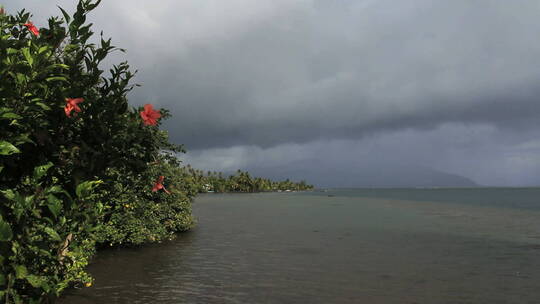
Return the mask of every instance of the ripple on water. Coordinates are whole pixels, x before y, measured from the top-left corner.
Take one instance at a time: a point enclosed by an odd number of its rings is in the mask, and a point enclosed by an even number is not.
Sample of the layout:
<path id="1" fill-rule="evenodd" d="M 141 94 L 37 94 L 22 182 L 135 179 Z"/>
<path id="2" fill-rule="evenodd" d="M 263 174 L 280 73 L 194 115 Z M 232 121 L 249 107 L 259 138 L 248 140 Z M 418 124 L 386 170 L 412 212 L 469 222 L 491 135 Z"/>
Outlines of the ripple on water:
<path id="1" fill-rule="evenodd" d="M 200 197 L 194 206 L 200 225 L 191 232 L 179 235 L 174 241 L 132 250 L 108 250 L 100 252 L 90 269 L 97 281 L 91 288 L 70 291 L 61 303 L 312 303 L 491 303 L 536 303 L 540 296 L 540 242 L 538 238 L 540 215 L 539 211 L 422 201 L 406 201 L 368 198 L 336 193 L 332 197 L 310 194 L 291 194 L 217 195 Z"/>

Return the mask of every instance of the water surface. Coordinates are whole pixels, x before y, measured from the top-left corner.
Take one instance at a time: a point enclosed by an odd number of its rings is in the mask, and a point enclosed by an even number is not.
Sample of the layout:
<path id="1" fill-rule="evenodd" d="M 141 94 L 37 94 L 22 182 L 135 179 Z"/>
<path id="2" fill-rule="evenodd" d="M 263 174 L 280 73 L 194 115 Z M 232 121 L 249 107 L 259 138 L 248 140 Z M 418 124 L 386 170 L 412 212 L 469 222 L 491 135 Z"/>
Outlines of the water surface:
<path id="1" fill-rule="evenodd" d="M 193 206 L 200 223 L 192 232 L 181 234 L 173 241 L 139 248 L 101 251 L 89 269 L 96 280 L 94 287 L 71 291 L 60 303 L 373 303 L 425 303 L 429 304 L 446 303 L 518 303 L 540 303 L 540 189 L 464 189 L 416 190 L 392 189 L 386 190 L 337 190 L 326 192 L 201 195 Z"/>

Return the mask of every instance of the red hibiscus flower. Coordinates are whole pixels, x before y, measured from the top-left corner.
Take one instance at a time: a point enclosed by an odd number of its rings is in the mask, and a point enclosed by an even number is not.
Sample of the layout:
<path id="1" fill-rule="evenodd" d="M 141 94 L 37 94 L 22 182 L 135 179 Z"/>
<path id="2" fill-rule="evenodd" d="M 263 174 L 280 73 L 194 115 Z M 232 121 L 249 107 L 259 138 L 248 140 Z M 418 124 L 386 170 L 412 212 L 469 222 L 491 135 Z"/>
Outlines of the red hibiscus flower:
<path id="1" fill-rule="evenodd" d="M 29 21 L 29 22 L 24 24 L 25 27 L 36 36 L 39 36 L 39 30 L 36 26 L 35 27 L 33 23 Z"/>
<path id="2" fill-rule="evenodd" d="M 145 105 L 144 106 L 144 110 L 140 112 L 140 115 L 145 125 L 153 125 L 153 126 L 157 124 L 157 120 L 161 117 L 160 111 L 154 110 L 152 105 L 151 104 L 147 104 Z"/>
<path id="3" fill-rule="evenodd" d="M 66 98 L 66 105 L 64 108 L 65 113 L 67 117 L 71 117 L 71 112 L 73 111 L 77 112 L 81 112 L 81 110 L 78 105 L 80 103 L 84 101 L 84 99 L 82 98 Z"/>
<path id="4" fill-rule="evenodd" d="M 170 194 L 170 192 L 165 188 L 163 184 L 162 184 L 164 180 L 164 176 L 160 176 L 155 183 L 152 189 L 152 192 L 157 192 L 157 191 L 162 189 L 168 194 Z"/>

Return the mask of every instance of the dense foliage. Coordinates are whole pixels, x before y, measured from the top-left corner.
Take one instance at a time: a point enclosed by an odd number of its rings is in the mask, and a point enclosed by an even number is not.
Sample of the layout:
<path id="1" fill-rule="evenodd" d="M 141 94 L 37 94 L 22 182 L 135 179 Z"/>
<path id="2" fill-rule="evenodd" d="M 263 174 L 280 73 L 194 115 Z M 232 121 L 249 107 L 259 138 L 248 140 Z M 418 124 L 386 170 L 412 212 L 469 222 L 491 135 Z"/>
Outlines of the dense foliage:
<path id="1" fill-rule="evenodd" d="M 107 74 L 99 67 L 107 55 L 116 50 L 107 39 L 98 39 L 97 44 L 92 43 L 93 34 L 90 24 L 86 24 L 86 16 L 100 1 L 81 0 L 72 16 L 62 10 L 63 18 L 50 18 L 46 27 L 38 28 L 24 11 L 12 16 L 0 12 L 0 188 L 0 303 L 31 303 L 50 302 L 65 288 L 74 284 L 91 285 L 91 278 L 83 271 L 98 241 L 105 244 L 138 243 L 169 238 L 173 232 L 189 229 L 193 224 L 189 202 L 194 193 L 183 189 L 185 183 L 176 172 L 181 169 L 174 155 L 183 149 L 168 142 L 167 134 L 159 129 L 159 121 L 169 115 L 165 110 L 155 110 L 148 104 L 143 110 L 128 106 L 126 94 L 134 87 L 130 82 L 133 76 L 127 63 L 117 64 Z"/>
<path id="2" fill-rule="evenodd" d="M 283 181 L 273 181 L 267 178 L 253 177 L 247 172 L 239 170 L 234 174 L 227 176 L 220 172 L 209 171 L 205 173 L 204 171 L 193 168 L 189 165 L 183 168 L 187 173 L 189 181 L 196 187 L 196 191 L 200 193 L 211 192 L 216 192 L 220 193 L 227 192 L 257 192 L 280 191 L 301 191 L 313 189 L 313 186 L 308 184 L 304 181 L 294 182 L 287 179 Z"/>

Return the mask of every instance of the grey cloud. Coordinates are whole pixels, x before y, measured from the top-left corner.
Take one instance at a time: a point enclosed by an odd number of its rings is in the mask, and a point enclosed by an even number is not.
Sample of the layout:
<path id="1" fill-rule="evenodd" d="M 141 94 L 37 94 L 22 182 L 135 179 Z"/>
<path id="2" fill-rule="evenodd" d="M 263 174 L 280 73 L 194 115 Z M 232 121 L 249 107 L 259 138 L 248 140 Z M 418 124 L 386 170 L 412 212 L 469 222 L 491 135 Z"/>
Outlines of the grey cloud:
<path id="1" fill-rule="evenodd" d="M 268 172 L 275 168 L 288 172 L 286 176 L 306 179 L 313 182 L 331 182 L 340 178 L 339 171 L 357 171 L 356 178 L 368 182 L 372 176 L 382 174 L 385 179 L 410 178 L 414 184 L 414 177 L 409 175 L 411 168 L 422 167 L 467 177 L 480 185 L 499 186 L 540 186 L 540 141 L 535 131 L 520 132 L 518 137 L 514 131 L 502 132 L 491 125 L 477 124 L 450 123 L 423 130 L 411 129 L 392 131 L 366 136 L 359 140 L 323 140 L 302 144 L 284 144 L 273 147 L 242 146 L 188 151 L 187 155 L 182 156 L 185 162 L 206 170 L 218 170 L 229 172 L 239 169 L 248 169 L 252 172 Z M 367 184 L 358 184 L 355 186 L 367 186 Z M 354 184 L 354 179 L 346 181 Z M 343 181 L 336 184 L 343 185 Z M 262 168 L 268 170 L 256 170 Z"/>
<path id="2" fill-rule="evenodd" d="M 195 149 L 249 144 L 266 147 L 289 142 L 307 142 L 320 139 L 357 138 L 376 131 L 414 127 L 428 129 L 447 122 L 489 123 L 501 127 L 537 126 L 540 108 L 536 99 L 540 77 L 540 47 L 538 14 L 540 5 L 537 1 L 389 1 L 246 1 L 238 0 L 229 2 L 165 1 L 159 5 L 142 0 L 104 2 L 91 18 L 121 46 L 130 50 L 126 58 L 140 71 L 138 80 L 145 86 L 131 95 L 135 104 L 152 102 L 172 110 L 174 118 L 165 124 L 174 140 Z M 45 4 L 34 1 L 17 1 L 17 5 L 40 9 Z"/>
<path id="3" fill-rule="evenodd" d="M 490 123 L 503 128 L 536 125 L 540 111 L 536 97 L 538 93 L 540 43 L 535 37 L 540 25 L 534 12 L 538 7 L 537 2 L 478 2 L 416 1 L 412 4 L 380 1 L 355 9 L 354 1 L 331 8 L 314 3 L 294 12 L 286 11 L 272 19 L 265 20 L 238 35 L 225 39 L 192 45 L 186 55 L 172 56 L 157 65 L 165 76 L 151 79 L 143 75 L 143 82 L 156 90 L 147 99 L 155 98 L 174 110 L 176 119 L 165 125 L 172 131 L 174 139 L 194 148 L 248 144 L 266 147 L 287 142 L 305 142 L 327 138 L 357 138 L 374 131 L 412 127 L 433 127 L 446 122 Z"/>
<path id="4" fill-rule="evenodd" d="M 149 102 L 171 109 L 173 116 L 165 125 L 174 141 L 185 144 L 189 152 L 186 161 L 207 168 L 249 167 L 262 162 L 283 163 L 291 160 L 312 159 L 322 162 L 337 158 L 356 162 L 359 154 L 364 164 L 381 164 L 393 160 L 425 165 L 435 169 L 470 177 L 480 184 L 495 185 L 540 184 L 540 170 L 535 137 L 540 130 L 540 60 L 540 18 L 540 2 L 533 0 L 421 0 L 409 1 L 375 0 L 240 0 L 174 1 L 116 0 L 103 2 L 89 19 L 129 53 L 113 55 L 112 61 L 128 60 L 139 73 L 136 81 L 144 86 L 132 92 L 131 101 L 136 105 Z M 53 3 L 73 9 L 73 1 L 6 0 L 5 6 L 10 10 L 26 7 L 38 16 L 58 12 Z M 408 151 L 396 158 L 396 149 Z"/>

